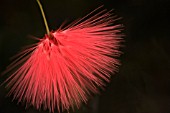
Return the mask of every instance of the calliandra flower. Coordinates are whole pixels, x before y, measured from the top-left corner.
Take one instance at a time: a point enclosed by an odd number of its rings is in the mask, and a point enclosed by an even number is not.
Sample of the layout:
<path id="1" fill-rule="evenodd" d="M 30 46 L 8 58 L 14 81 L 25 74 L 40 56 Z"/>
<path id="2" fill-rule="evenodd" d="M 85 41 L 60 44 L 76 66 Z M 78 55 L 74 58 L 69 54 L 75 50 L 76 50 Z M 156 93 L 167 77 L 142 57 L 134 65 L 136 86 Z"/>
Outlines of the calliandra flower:
<path id="1" fill-rule="evenodd" d="M 83 101 L 85 104 L 92 92 L 95 94 L 99 92 L 99 88 L 104 88 L 106 82 L 109 82 L 112 73 L 116 71 L 119 64 L 120 64 L 117 58 L 121 52 L 118 50 L 120 46 L 121 38 L 121 30 L 122 26 L 119 24 L 114 26 L 114 22 L 118 19 L 112 13 L 112 11 L 103 10 L 99 7 L 83 18 L 76 21 L 64 28 L 59 28 L 58 30 L 49 32 L 41 39 L 36 44 L 20 53 L 17 59 L 12 63 L 7 71 L 11 71 L 18 67 L 13 73 L 5 82 L 8 82 L 7 87 L 10 88 L 9 95 L 13 94 L 13 98 L 18 100 L 18 102 L 24 102 L 28 105 L 32 105 L 38 109 L 42 108 L 45 109 L 49 109 L 50 112 L 54 112 L 55 108 L 57 108 L 59 112 L 65 110 L 69 110 L 69 108 L 74 108 L 75 106 L 79 108 Z"/>

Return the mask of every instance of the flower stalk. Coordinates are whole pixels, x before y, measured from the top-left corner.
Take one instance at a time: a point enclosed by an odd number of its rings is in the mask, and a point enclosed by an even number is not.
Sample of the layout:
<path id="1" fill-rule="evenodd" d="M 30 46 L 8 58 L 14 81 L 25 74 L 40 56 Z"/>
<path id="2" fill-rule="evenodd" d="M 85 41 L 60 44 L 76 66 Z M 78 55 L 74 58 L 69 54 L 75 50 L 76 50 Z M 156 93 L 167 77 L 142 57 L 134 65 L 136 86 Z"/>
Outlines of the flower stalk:
<path id="1" fill-rule="evenodd" d="M 46 29 L 47 35 L 50 36 L 50 33 L 47 21 L 45 15 L 43 8 L 39 0 L 36 0 L 38 4 L 41 11 L 41 12 L 44 22 Z"/>

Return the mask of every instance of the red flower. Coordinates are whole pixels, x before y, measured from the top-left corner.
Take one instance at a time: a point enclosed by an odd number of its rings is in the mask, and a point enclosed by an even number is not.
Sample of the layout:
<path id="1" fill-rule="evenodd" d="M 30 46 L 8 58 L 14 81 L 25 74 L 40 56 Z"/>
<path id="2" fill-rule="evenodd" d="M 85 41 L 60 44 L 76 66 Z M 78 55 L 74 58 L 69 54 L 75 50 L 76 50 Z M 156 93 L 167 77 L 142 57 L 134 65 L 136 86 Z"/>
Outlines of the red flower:
<path id="1" fill-rule="evenodd" d="M 63 29 L 59 29 L 53 32 L 50 32 L 50 36 L 46 34 L 43 39 L 38 39 L 41 41 L 32 47 L 26 50 L 21 53 L 19 58 L 10 66 L 12 70 L 18 66 L 20 67 L 5 81 L 8 82 L 7 87 L 11 88 L 9 94 L 14 94 L 14 99 L 18 99 L 19 102 L 23 101 L 34 106 L 38 109 L 42 108 L 47 109 L 52 113 L 56 107 L 59 111 L 62 110 L 67 110 L 75 105 L 78 107 L 80 106 L 82 102 L 87 102 L 88 96 L 92 93 L 98 93 L 98 87 L 104 88 L 105 82 L 109 82 L 110 77 L 110 73 L 116 71 L 119 64 L 119 62 L 116 58 L 120 55 L 120 51 L 118 49 L 120 45 L 121 37 L 120 30 L 121 32 L 121 25 L 114 25 L 116 18 L 111 13 L 103 10 L 97 14 L 95 10 L 80 20 L 74 22 L 68 26 Z"/>

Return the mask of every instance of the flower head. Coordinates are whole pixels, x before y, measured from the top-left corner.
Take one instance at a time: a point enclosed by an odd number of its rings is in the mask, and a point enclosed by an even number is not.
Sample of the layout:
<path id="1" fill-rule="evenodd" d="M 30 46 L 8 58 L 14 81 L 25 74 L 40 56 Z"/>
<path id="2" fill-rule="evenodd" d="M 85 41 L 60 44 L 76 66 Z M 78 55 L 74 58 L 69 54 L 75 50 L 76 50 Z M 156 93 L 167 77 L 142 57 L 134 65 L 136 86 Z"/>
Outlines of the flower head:
<path id="1" fill-rule="evenodd" d="M 92 93 L 98 93 L 98 88 L 101 87 L 102 89 L 107 81 L 108 83 L 111 75 L 110 73 L 116 71 L 119 64 L 117 58 L 120 54 L 119 48 L 122 34 L 120 34 L 121 28 L 121 24 L 113 25 L 117 18 L 115 18 L 110 11 L 103 10 L 97 13 L 98 9 L 95 10 L 83 18 L 79 20 L 74 22 L 68 26 L 62 29 L 61 28 L 53 32 L 50 32 L 50 35 L 45 35 L 43 39 L 39 39 L 39 43 L 35 44 L 34 46 L 23 51 L 18 58 L 11 66 L 12 71 L 16 66 L 20 67 L 5 81 L 8 82 L 7 87 L 11 88 L 9 94 L 14 94 L 14 99 L 18 99 L 19 102 L 23 101 L 34 106 L 38 109 L 42 108 L 47 109 L 52 113 L 56 107 L 59 111 L 62 110 L 67 110 L 71 107 L 74 108 L 74 106 L 79 107 L 82 102 L 87 102 L 88 96 Z"/>

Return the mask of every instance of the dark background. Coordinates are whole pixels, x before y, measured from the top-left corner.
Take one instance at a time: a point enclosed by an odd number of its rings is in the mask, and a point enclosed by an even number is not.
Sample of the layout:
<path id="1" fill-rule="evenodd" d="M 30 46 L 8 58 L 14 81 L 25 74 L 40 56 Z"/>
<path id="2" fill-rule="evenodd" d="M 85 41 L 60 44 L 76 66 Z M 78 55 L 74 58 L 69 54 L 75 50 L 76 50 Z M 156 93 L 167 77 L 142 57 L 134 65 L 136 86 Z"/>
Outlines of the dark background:
<path id="1" fill-rule="evenodd" d="M 109 10 L 114 8 L 116 14 L 123 18 L 120 23 L 124 24 L 125 28 L 123 32 L 126 36 L 124 38 L 125 42 L 122 44 L 126 45 L 121 49 L 124 53 L 120 58 L 122 64 L 118 73 L 113 76 L 110 83 L 106 87 L 105 91 L 101 91 L 101 94 L 91 99 L 87 105 L 83 105 L 79 110 L 75 110 L 75 113 L 170 113 L 170 17 L 169 19 L 170 11 L 170 0 L 41 0 L 51 29 L 57 29 L 64 20 L 70 22 L 87 14 L 94 9 L 102 5 Z M 32 35 L 38 37 L 44 37 L 45 30 L 40 11 L 35 0 L 1 0 L 0 3 L 0 72 L 4 71 L 6 67 L 11 61 L 9 60 L 11 56 L 15 55 L 23 46 L 35 43 L 36 41 L 27 36 Z M 11 101 L 13 97 L 6 97 L 7 92 L 4 86 L 0 86 L 0 113 L 49 113 L 45 111 L 38 111 L 33 108 L 25 109 L 24 105 L 20 104 L 17 104 L 17 101 Z M 0 76 L 0 83 L 2 83 L 7 76 Z"/>

